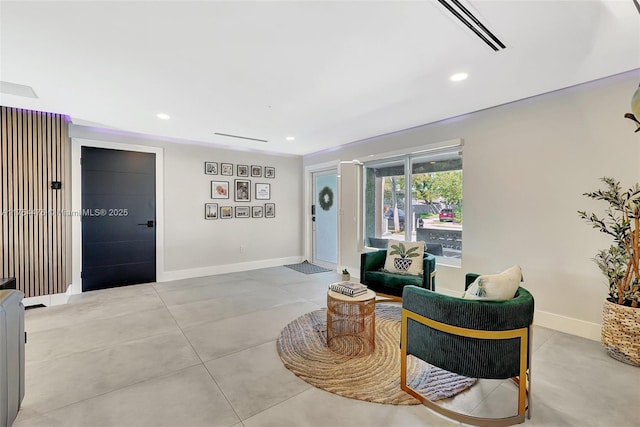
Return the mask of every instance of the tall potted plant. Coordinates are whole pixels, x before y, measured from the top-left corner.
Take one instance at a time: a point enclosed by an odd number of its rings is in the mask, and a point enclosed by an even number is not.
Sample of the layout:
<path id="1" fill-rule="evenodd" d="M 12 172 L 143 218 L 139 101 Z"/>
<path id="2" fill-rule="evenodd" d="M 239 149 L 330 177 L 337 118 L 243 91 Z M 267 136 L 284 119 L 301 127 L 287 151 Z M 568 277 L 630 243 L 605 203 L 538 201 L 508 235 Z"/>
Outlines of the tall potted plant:
<path id="1" fill-rule="evenodd" d="M 605 188 L 583 194 L 588 198 L 607 202 L 609 206 L 601 217 L 593 213 L 578 211 L 579 216 L 594 228 L 612 237 L 614 243 L 607 249 L 598 251 L 594 260 L 607 279 L 609 290 L 609 296 L 604 303 L 601 341 L 611 356 L 616 359 L 636 366 L 640 366 L 640 296 L 640 187 L 637 183 L 626 191 L 621 188 L 620 183 L 612 178 L 603 177 Z"/>

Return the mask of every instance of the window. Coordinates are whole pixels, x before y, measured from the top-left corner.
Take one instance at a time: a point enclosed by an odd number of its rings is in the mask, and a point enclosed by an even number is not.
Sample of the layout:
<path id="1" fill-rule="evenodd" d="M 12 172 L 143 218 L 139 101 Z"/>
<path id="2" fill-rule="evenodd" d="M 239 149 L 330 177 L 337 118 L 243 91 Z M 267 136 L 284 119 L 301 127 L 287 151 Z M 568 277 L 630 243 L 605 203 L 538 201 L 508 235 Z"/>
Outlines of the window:
<path id="1" fill-rule="evenodd" d="M 437 256 L 440 262 L 459 264 L 455 259 L 461 259 L 462 249 L 463 208 L 462 191 L 463 185 L 462 162 L 462 154 L 459 147 L 430 151 L 392 158 L 365 164 L 365 246 L 386 248 L 386 238 L 410 241 L 424 241 L 427 246 L 427 251 Z"/>

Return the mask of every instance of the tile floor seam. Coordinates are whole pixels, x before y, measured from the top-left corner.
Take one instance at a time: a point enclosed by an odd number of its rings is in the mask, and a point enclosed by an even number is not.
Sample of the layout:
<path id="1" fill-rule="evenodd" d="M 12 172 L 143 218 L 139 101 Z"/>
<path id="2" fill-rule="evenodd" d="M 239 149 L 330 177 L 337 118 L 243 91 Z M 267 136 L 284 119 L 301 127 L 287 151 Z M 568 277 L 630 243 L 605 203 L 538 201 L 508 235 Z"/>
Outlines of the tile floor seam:
<path id="1" fill-rule="evenodd" d="M 206 366 L 201 363 L 196 363 L 196 364 L 178 369 L 169 373 L 164 373 L 160 375 L 133 382 L 122 387 L 94 395 L 90 397 L 66 404 L 54 409 L 49 410 L 45 412 L 40 412 L 30 409 L 35 412 L 42 416 L 45 416 L 49 418 L 56 419 L 50 415 L 52 413 L 77 404 L 88 401 L 96 399 L 134 386 L 140 384 L 157 379 L 162 378 L 168 377 L 177 373 L 184 370 L 191 369 L 196 366 L 202 365 L 206 371 Z M 217 384 L 215 385 L 219 388 Z"/>
<path id="2" fill-rule="evenodd" d="M 206 362 L 208 362 L 203 360 L 201 356 L 185 332 L 171 312 L 165 302 L 165 307 L 173 320 L 176 326 L 179 330 L 180 332 L 189 344 L 189 345 L 197 357 L 203 365 L 203 367 Z M 190 329 L 193 326 L 189 326 Z M 206 365 L 205 368 L 206 370 Z"/>
<path id="3" fill-rule="evenodd" d="M 159 310 L 163 307 L 154 307 L 156 308 L 151 308 L 123 313 L 115 316 L 111 315 L 111 316 L 107 315 L 89 319 L 83 319 L 82 322 L 91 322 L 107 320 L 134 314 L 143 313 L 150 311 Z M 35 334 L 39 333 L 48 332 L 53 330 L 72 327 L 77 325 L 76 323 L 72 323 L 72 324 L 53 327 L 48 329 L 40 329 L 36 331 L 32 331 L 31 334 Z M 25 322 L 27 322 L 29 318 L 25 317 Z M 164 301 L 160 300 L 163 304 L 164 306 Z"/>
<path id="4" fill-rule="evenodd" d="M 300 301 L 292 302 L 280 305 L 270 306 L 265 309 L 259 309 L 232 316 L 222 318 L 210 321 L 203 322 L 198 324 L 190 325 L 183 329 L 190 329 L 202 327 L 204 325 L 221 321 L 245 316 L 253 314 L 262 312 L 266 312 L 273 309 L 284 307 L 291 305 L 291 306 L 307 302 L 307 301 L 302 300 Z M 177 321 L 171 312 L 169 310 L 169 313 L 177 324 Z M 184 331 L 178 323 L 178 326 L 184 334 Z M 233 354 L 233 352 L 228 354 Z M 260 343 L 264 344 L 265 342 Z"/>
<path id="5" fill-rule="evenodd" d="M 242 423 L 242 419 L 235 408 L 225 392 L 218 382 L 217 382 L 212 373 L 207 367 L 205 363 L 203 363 L 203 366 L 211 379 L 214 383 L 237 418 Z M 229 426 L 227 427 L 229 427 L 233 426 L 237 424 L 237 422 L 235 422 Z"/>
<path id="6" fill-rule="evenodd" d="M 76 351 L 72 353 L 65 354 L 50 358 L 51 359 L 31 360 L 25 361 L 25 366 L 48 362 L 51 362 L 69 357 L 87 353 L 92 353 L 103 350 L 142 341 L 144 341 L 150 338 L 155 338 L 171 334 L 178 332 L 179 331 L 168 331 L 153 335 L 146 335 L 140 338 L 136 338 L 126 341 L 120 341 L 113 343 L 107 345 L 102 347 L 88 348 L 80 351 Z"/>
<path id="7" fill-rule="evenodd" d="M 551 330 L 552 331 L 546 339 L 540 343 L 540 345 L 535 348 L 534 347 L 534 340 L 532 337 L 531 344 L 532 350 L 532 354 L 536 352 L 549 343 L 552 338 L 559 333 L 557 332 L 559 331 Z M 534 328 L 532 329 L 535 329 L 536 325 L 534 323 Z"/>
<path id="8" fill-rule="evenodd" d="M 276 404 L 270 406 L 270 407 L 266 408 L 259 412 L 250 416 L 251 417 L 245 418 L 244 420 L 240 419 L 244 426 L 244 421 L 247 421 L 254 417 L 258 416 L 264 412 L 268 410 L 284 404 L 289 401 L 303 394 L 311 391 L 314 389 L 316 389 L 327 393 L 334 394 L 315 387 L 306 383 L 310 386 L 308 388 L 300 392 L 295 394 Z"/>
<path id="9" fill-rule="evenodd" d="M 475 406 L 471 407 L 465 414 L 476 417 L 479 417 L 479 415 L 475 414 L 476 410 L 480 408 L 486 400 L 487 402 L 489 398 L 489 397 L 499 389 L 502 383 L 495 387 L 481 399 L 477 402 Z M 507 381 L 509 380 L 505 380 L 503 381 Z"/>
<path id="10" fill-rule="evenodd" d="M 290 400 L 306 392 L 315 388 L 317 388 L 307 383 L 308 387 L 306 389 L 299 392 L 279 402 L 264 408 L 256 413 L 251 415 L 244 419 L 241 419 L 241 423 L 248 420 L 253 417 L 261 414 L 261 413 L 266 411 L 272 408 L 274 408 L 285 403 Z"/>
<path id="11" fill-rule="evenodd" d="M 205 321 L 197 323 L 190 324 L 187 326 L 185 326 L 185 329 L 189 329 L 199 327 L 206 324 L 235 318 L 240 317 L 245 315 L 254 314 L 263 311 L 267 311 L 264 309 L 257 309 L 252 311 L 244 312 L 241 314 L 232 315 L 228 316 L 224 316 L 214 320 Z M 275 308 L 281 306 L 270 306 L 266 308 L 269 309 Z M 174 317 L 174 320 L 178 321 Z M 173 318 L 173 314 L 172 315 Z"/>
<path id="12" fill-rule="evenodd" d="M 76 355 L 87 353 L 94 352 L 118 346 L 129 344 L 135 342 L 158 337 L 172 333 L 176 332 L 178 331 L 166 331 L 140 337 L 121 341 L 114 342 L 103 346 L 93 347 L 82 350 L 56 356 L 56 357 L 42 359 L 36 360 L 31 360 L 25 361 L 25 366 L 28 366 L 29 364 L 38 363 L 49 362 Z M 179 331 L 183 334 L 182 330 Z"/>
<path id="13" fill-rule="evenodd" d="M 171 312 L 166 304 L 163 299 L 163 303 L 178 328 L 188 343 L 192 350 L 211 379 L 224 398 L 227 403 L 237 419 L 241 422 L 242 420 L 237 411 L 234 407 L 231 402 L 222 388 L 215 379 L 212 374 L 207 367 L 201 356 L 197 351 L 195 347 L 189 338 L 184 332 L 180 325 Z M 237 424 L 236 421 L 228 426 L 229 427 L 233 426 Z"/>
<path id="14" fill-rule="evenodd" d="M 206 363 L 236 354 L 252 348 L 255 348 L 270 342 L 275 342 L 275 340 L 268 340 L 246 348 L 221 355 L 218 357 L 204 361 L 199 353 L 198 353 L 193 344 L 175 318 L 164 301 L 163 302 L 177 326 L 207 371 L 210 377 L 223 396 L 238 419 L 244 427 L 243 421 L 251 417 L 246 418 L 243 420 L 221 386 L 216 380 L 211 371 L 207 368 Z M 250 313 L 244 313 L 239 316 L 233 316 L 228 318 L 239 317 L 245 315 L 262 311 L 266 311 L 276 307 L 270 307 L 266 310 L 257 310 Z M 278 405 L 290 399 L 291 397 L 284 400 L 265 409 L 265 410 Z M 295 303 L 290 303 L 288 304 L 284 304 L 281 306 L 297 304 Z M 258 415 L 261 411 L 251 416 Z M 189 325 L 190 328 L 195 326 Z M 208 322 L 204 322 L 201 324 L 205 324 Z M 294 396 L 297 396 L 299 393 Z"/>
<path id="15" fill-rule="evenodd" d="M 275 341 L 273 340 L 266 340 L 268 341 L 263 341 L 249 347 L 245 347 L 241 349 L 232 351 L 228 353 L 226 353 L 205 361 L 202 363 L 208 363 L 212 361 L 227 357 L 240 353 L 249 349 L 252 349 L 261 346 L 270 342 Z"/>

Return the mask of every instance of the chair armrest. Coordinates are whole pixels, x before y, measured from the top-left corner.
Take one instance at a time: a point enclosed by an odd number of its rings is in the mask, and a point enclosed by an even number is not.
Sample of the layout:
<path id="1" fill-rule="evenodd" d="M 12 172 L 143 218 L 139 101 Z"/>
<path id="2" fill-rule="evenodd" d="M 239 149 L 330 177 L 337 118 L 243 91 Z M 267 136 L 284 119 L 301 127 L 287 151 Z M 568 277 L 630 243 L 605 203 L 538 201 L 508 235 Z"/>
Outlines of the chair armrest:
<path id="1" fill-rule="evenodd" d="M 380 250 L 369 252 L 365 252 L 361 254 L 360 275 L 361 282 L 364 278 L 366 271 L 374 271 L 379 270 L 384 267 L 384 265 L 386 258 L 386 249 L 382 249 L 384 250 Z"/>
<path id="2" fill-rule="evenodd" d="M 423 259 L 423 284 L 424 288 L 434 291 L 436 285 L 435 281 L 436 267 L 436 259 L 434 255 L 425 252 Z"/>

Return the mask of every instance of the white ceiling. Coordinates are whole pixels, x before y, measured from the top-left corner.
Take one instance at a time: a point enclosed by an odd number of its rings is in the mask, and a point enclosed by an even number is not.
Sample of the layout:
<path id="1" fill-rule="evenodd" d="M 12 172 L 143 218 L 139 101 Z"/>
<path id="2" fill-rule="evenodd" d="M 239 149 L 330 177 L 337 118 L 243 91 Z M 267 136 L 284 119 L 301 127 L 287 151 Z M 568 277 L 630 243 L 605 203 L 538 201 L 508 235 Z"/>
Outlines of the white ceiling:
<path id="1" fill-rule="evenodd" d="M 472 12 L 508 46 L 497 54 L 434 1 L 55 1 L 0 1 L 0 79 L 4 81 L 33 87 L 38 99 L 0 93 L 1 105 L 67 114 L 73 122 L 193 142 L 283 153 L 304 154 L 464 114 L 626 71 L 640 68 L 640 14 L 632 0 L 606 1 L 462 1 Z M 449 75 L 466 70 L 470 78 L 460 83 L 449 82 Z M 261 142 L 215 136 L 215 132 L 268 140 Z M 161 112 L 171 115 L 170 121 L 155 118 Z"/>

